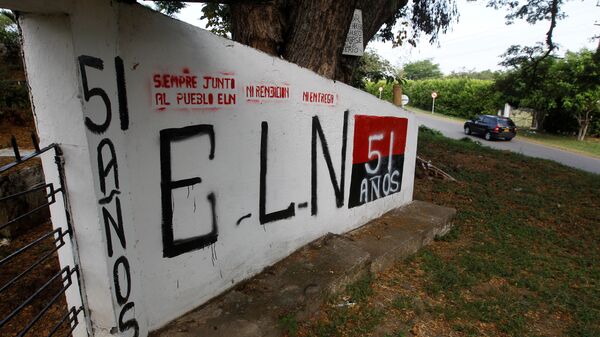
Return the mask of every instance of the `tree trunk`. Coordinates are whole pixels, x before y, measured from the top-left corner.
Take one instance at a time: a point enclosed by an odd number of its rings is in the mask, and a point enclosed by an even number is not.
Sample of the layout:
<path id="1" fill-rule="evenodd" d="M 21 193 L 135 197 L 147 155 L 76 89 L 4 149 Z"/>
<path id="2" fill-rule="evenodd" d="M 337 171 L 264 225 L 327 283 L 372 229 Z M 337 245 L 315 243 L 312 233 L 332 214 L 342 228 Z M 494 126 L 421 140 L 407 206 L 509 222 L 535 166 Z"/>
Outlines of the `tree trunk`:
<path id="1" fill-rule="evenodd" d="M 534 110 L 532 114 L 532 129 L 537 130 L 539 130 L 543 128 L 543 121 L 546 115 L 546 113 L 542 111 Z"/>
<path id="2" fill-rule="evenodd" d="M 576 119 L 578 119 L 579 127 L 577 136 L 577 140 L 579 141 L 583 141 L 587 132 L 590 122 L 590 113 L 586 111 L 585 116 L 583 116 Z"/>
<path id="3" fill-rule="evenodd" d="M 280 56 L 289 61 L 314 71 L 320 75 L 347 83 L 351 80 L 355 68 L 358 64 L 359 57 L 341 55 L 355 8 L 363 11 L 363 38 L 365 45 L 377 32 L 381 26 L 401 8 L 406 5 L 407 0 L 353 0 L 349 1 L 327 0 L 275 0 L 270 4 L 231 4 L 232 38 L 236 41 L 253 47 L 275 56 Z"/>

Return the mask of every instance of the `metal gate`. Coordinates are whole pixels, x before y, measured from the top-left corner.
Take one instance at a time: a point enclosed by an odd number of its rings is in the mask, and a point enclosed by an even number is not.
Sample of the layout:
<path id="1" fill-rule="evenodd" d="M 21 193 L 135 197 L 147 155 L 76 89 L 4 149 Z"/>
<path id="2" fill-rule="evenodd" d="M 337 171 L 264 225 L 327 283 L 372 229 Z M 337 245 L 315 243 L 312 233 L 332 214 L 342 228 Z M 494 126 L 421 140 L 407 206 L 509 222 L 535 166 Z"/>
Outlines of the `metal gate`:
<path id="1" fill-rule="evenodd" d="M 71 336 L 74 330 L 83 331 L 83 335 L 87 334 L 84 305 L 80 284 L 80 273 L 74 248 L 74 241 L 64 171 L 64 161 L 61 149 L 56 143 L 40 149 L 36 136 L 31 134 L 33 150 L 22 155 L 14 135 L 11 140 L 14 160 L 0 167 L 0 186 L 10 186 L 1 190 L 10 190 L 9 195 L 0 194 L 0 210 L 4 210 L 4 220 L 0 219 L 0 240 L 0 336 Z M 20 175 L 27 173 L 29 177 L 38 171 L 42 178 L 40 159 L 50 160 L 53 154 L 57 171 L 50 175 L 55 182 L 42 179 L 31 186 L 24 186 L 24 182 L 30 184 L 32 179 L 21 179 Z M 55 212 L 58 205 L 64 209 L 64 223 L 50 223 L 49 219 L 41 221 L 39 215 L 44 213 L 48 216 L 48 208 L 52 204 Z M 67 292 L 71 303 L 79 303 L 68 308 L 66 300 Z M 45 170 L 55 169 L 50 165 L 46 165 Z"/>

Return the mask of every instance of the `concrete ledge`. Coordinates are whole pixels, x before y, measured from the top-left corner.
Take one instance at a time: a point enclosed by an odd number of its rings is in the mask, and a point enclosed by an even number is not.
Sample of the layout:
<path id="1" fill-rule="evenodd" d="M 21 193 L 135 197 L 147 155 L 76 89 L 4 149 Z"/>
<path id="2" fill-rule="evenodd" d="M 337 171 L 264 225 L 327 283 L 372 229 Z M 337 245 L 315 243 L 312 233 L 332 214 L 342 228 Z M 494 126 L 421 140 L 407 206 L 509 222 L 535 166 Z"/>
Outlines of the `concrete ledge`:
<path id="1" fill-rule="evenodd" d="M 192 336 L 218 337 L 233 336 L 247 337 L 254 336 L 282 336 L 277 324 L 280 317 L 287 314 L 294 314 L 297 320 L 301 321 L 306 319 L 317 310 L 329 295 L 343 291 L 346 286 L 356 281 L 368 273 L 381 271 L 412 254 L 438 236 L 445 235 L 451 227 L 456 210 L 419 201 L 415 201 L 409 205 L 393 210 L 370 222 L 358 229 L 343 236 L 330 234 L 309 244 L 255 277 L 237 286 L 232 290 L 172 322 L 165 327 L 151 334 L 151 336 L 187 337 Z"/>
<path id="2" fill-rule="evenodd" d="M 415 201 L 409 205 L 393 210 L 357 229 L 345 235 L 354 241 L 355 245 L 368 252 L 371 257 L 370 271 L 374 273 L 387 269 L 397 262 L 416 252 L 422 247 L 433 241 L 435 237 L 446 235 L 451 228 L 453 219 L 456 213 L 455 209 L 439 206 L 421 201 Z"/>

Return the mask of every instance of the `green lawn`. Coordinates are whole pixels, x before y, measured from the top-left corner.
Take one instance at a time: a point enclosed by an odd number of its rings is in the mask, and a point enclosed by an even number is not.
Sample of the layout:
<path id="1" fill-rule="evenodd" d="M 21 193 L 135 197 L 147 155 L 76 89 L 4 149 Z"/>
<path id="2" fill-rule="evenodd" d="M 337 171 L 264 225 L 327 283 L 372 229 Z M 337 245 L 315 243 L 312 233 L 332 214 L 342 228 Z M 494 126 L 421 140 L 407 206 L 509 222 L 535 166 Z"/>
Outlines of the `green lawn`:
<path id="1" fill-rule="evenodd" d="M 525 131 L 521 131 L 518 135 L 527 139 L 547 145 L 563 149 L 577 152 L 595 157 L 600 158 L 600 139 L 588 137 L 583 141 L 577 141 L 575 137 L 566 136 L 562 136 L 538 132 Z"/>
<path id="2" fill-rule="evenodd" d="M 445 138 L 430 130 L 421 130 L 419 138 L 419 155 L 457 178 L 459 182 L 431 179 L 419 170 L 415 185 L 415 198 L 457 208 L 455 226 L 447 236 L 435 242 L 405 262 L 399 263 L 390 270 L 365 278 L 334 299 L 309 323 L 301 323 L 290 336 L 500 336 L 554 336 L 585 337 L 600 336 L 600 197 L 600 176 L 569 168 L 553 162 L 483 147 L 469 140 L 457 141 Z M 354 299 L 356 306 L 342 307 L 334 305 L 348 298 Z"/>

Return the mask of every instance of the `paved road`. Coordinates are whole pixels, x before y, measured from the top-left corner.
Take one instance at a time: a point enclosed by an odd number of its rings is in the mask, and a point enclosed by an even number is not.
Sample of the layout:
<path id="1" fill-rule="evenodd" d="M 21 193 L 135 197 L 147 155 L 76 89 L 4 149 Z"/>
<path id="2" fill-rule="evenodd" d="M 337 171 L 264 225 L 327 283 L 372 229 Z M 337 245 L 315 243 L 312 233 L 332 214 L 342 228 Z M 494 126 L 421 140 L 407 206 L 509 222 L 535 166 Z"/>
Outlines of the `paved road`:
<path id="1" fill-rule="evenodd" d="M 471 136 L 467 136 L 473 139 L 479 141 L 484 145 L 503 150 L 508 150 L 529 156 L 553 160 L 568 166 L 595 173 L 600 175 L 600 159 L 595 158 L 538 144 L 525 140 L 517 136 L 511 141 L 486 141 L 482 138 Z M 441 117 L 437 115 L 431 115 L 416 112 L 416 113 L 420 125 L 441 131 L 447 137 L 455 139 L 460 139 L 466 137 L 463 131 L 463 123 Z"/>

